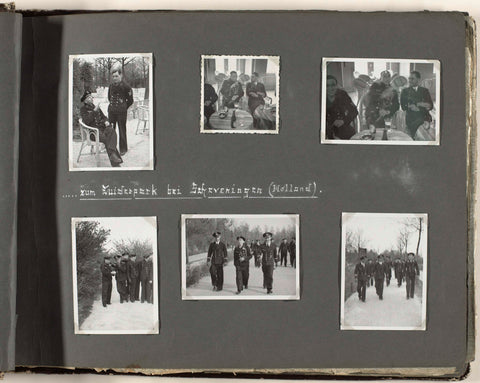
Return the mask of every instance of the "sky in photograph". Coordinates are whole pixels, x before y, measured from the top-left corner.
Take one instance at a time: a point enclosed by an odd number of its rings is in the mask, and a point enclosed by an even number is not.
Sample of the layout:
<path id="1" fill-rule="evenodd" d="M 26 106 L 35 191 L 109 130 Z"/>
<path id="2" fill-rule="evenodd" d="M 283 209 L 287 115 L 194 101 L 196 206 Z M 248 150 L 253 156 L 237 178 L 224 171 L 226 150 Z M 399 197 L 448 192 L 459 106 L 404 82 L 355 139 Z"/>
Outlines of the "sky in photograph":
<path id="1" fill-rule="evenodd" d="M 366 249 L 376 250 L 382 252 L 386 250 L 397 249 L 398 236 L 403 227 L 404 219 L 416 217 L 412 214 L 397 214 L 393 215 L 387 214 L 357 214 L 350 215 L 347 219 L 343 219 L 344 230 L 350 230 L 355 233 L 358 229 L 363 230 L 363 235 L 366 239 Z M 415 232 L 410 235 L 407 252 L 415 252 L 418 240 L 418 234 Z M 426 241 L 427 237 L 425 228 L 425 225 L 419 250 L 420 255 L 426 254 Z"/>
<path id="2" fill-rule="evenodd" d="M 98 221 L 104 229 L 110 230 L 110 235 L 106 244 L 105 247 L 108 250 L 112 249 L 114 242 L 124 240 L 133 239 L 144 240 L 148 239 L 153 242 L 156 235 L 156 230 L 155 219 L 148 217 L 102 217 L 100 218 L 93 218 L 88 220 Z"/>
<path id="3" fill-rule="evenodd" d="M 295 227 L 295 218 L 286 216 L 271 217 L 267 217 L 259 216 L 261 217 L 235 218 L 231 220 L 236 227 L 247 222 L 252 229 L 258 226 L 263 230 L 266 225 L 269 229 L 273 227 L 276 230 L 281 230 L 291 226 Z"/>

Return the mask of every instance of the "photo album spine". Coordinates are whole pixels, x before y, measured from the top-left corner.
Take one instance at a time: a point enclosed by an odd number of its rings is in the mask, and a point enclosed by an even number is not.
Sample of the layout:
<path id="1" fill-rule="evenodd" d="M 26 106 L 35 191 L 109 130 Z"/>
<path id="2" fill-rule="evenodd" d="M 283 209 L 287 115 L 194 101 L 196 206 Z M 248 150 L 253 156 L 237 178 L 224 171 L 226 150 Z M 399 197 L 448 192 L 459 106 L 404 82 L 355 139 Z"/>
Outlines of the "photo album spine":
<path id="1" fill-rule="evenodd" d="M 0 187 L 1 191 L 0 206 L 0 303 L 1 310 L 0 321 L 0 371 L 13 370 L 15 366 L 15 308 L 16 286 L 16 229 L 18 157 L 18 138 L 20 66 L 21 52 L 21 37 L 22 15 L 11 12 L 4 12 L 0 11 L 0 83 L 2 87 L 0 94 L 0 115 L 2 139 L 0 141 Z"/>

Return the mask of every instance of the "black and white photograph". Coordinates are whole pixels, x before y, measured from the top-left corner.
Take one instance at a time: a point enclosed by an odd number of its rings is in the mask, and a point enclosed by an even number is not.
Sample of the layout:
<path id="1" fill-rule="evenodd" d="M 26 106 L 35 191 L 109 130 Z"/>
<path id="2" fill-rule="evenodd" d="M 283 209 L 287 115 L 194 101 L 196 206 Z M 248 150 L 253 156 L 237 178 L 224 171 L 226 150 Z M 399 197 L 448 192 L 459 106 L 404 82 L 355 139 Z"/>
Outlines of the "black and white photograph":
<path id="1" fill-rule="evenodd" d="M 138 170 L 154 170 L 153 137 L 153 86 L 152 53 L 147 53 L 121 54 L 69 55 L 69 171 Z"/>
<path id="2" fill-rule="evenodd" d="M 182 300 L 296 300 L 300 299 L 299 274 L 299 215 L 289 214 L 265 215 L 181 215 L 182 235 Z"/>
<path id="3" fill-rule="evenodd" d="M 201 61 L 202 84 L 201 89 L 201 119 L 200 127 L 202 133 L 247 133 L 278 134 L 279 128 L 279 78 L 280 56 L 235 56 L 225 55 L 219 56 L 203 55 Z"/>
<path id="4" fill-rule="evenodd" d="M 157 257 L 157 232 L 156 217 L 89 217 L 87 218 L 72 218 L 72 244 L 74 320 L 75 334 L 157 334 L 159 330 L 158 306 Z"/>
<path id="5" fill-rule="evenodd" d="M 427 214 L 360 213 L 342 213 L 341 308 L 341 330 L 426 330 L 427 259 L 427 248 L 428 218 Z"/>
<path id="6" fill-rule="evenodd" d="M 321 129 L 321 143 L 344 144 L 403 145 L 440 145 L 440 62 L 436 60 L 357 58 L 323 58 L 322 65 Z"/>

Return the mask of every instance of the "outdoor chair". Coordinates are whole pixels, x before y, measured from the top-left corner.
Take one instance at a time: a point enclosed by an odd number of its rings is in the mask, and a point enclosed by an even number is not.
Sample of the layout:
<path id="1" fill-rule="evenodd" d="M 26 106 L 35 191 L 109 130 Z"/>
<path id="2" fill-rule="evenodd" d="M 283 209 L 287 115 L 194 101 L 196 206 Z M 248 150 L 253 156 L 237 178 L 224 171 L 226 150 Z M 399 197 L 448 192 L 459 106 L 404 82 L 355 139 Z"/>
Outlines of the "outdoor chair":
<path id="1" fill-rule="evenodd" d="M 97 167 L 101 166 L 100 165 L 100 153 L 106 151 L 104 144 L 100 142 L 99 132 L 98 128 L 91 127 L 83 123 L 82 119 L 79 119 L 80 128 L 81 136 L 82 141 L 79 153 L 77 159 L 77 163 L 79 162 L 82 152 L 85 147 L 90 146 L 90 155 L 95 155 L 96 163 Z"/>
<path id="2" fill-rule="evenodd" d="M 137 107 L 136 112 L 136 116 L 138 119 L 137 126 L 135 134 L 137 135 L 140 129 L 140 125 L 143 121 L 143 128 L 142 133 L 146 133 L 144 132 L 149 129 L 147 127 L 149 120 L 149 107 L 147 106 L 141 105 Z"/>

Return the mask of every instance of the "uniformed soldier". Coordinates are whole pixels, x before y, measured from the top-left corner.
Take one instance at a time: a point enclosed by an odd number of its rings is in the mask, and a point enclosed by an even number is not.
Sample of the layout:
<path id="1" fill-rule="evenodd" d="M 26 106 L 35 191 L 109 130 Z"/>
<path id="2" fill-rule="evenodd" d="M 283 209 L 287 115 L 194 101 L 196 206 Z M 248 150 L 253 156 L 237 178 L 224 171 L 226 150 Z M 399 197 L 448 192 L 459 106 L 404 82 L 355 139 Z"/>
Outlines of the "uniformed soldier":
<path id="1" fill-rule="evenodd" d="M 80 109 L 80 113 L 83 123 L 91 127 L 97 128 L 99 131 L 99 141 L 104 144 L 112 167 L 119 167 L 122 162 L 123 162 L 117 149 L 117 135 L 114 129 L 98 105 L 96 107 L 93 102 L 93 98 L 90 91 L 85 91 L 81 99 L 82 105 Z M 93 134 L 92 137 L 94 141 Z"/>
<path id="2" fill-rule="evenodd" d="M 119 141 L 120 151 L 120 155 L 124 155 L 128 151 L 126 127 L 127 117 L 127 110 L 133 103 L 133 93 L 131 87 L 122 80 L 122 71 L 120 68 L 116 68 L 111 71 L 112 82 L 108 90 L 108 99 L 110 103 L 108 109 L 109 119 L 114 129 L 118 123 L 120 142 Z"/>
<path id="3" fill-rule="evenodd" d="M 261 266 L 261 247 L 260 240 L 257 239 L 253 245 L 252 246 L 252 251 L 254 258 L 255 267 L 258 268 Z"/>
<path id="4" fill-rule="evenodd" d="M 140 278 L 141 284 L 141 303 L 147 302 L 153 304 L 153 263 L 152 254 L 146 254 L 142 263 Z"/>
<path id="5" fill-rule="evenodd" d="M 218 96 L 214 88 L 211 84 L 205 83 L 204 86 L 204 115 L 206 119 L 205 128 L 210 129 L 214 129 L 210 122 L 210 118 L 215 112 L 215 103 L 218 99 Z"/>
<path id="6" fill-rule="evenodd" d="M 140 256 L 137 256 L 135 260 L 135 265 L 137 269 L 137 274 L 138 276 L 136 280 L 134 293 L 134 297 L 135 301 L 139 301 L 140 299 L 140 278 L 142 267 L 144 257 Z"/>
<path id="7" fill-rule="evenodd" d="M 374 272 L 375 284 L 376 292 L 379 297 L 380 300 L 383 300 L 383 294 L 384 284 L 386 273 L 386 267 L 384 263 L 384 259 L 383 256 L 377 256 L 377 261 L 374 266 Z"/>
<path id="8" fill-rule="evenodd" d="M 375 285 L 374 284 L 374 268 L 375 264 L 374 264 L 372 259 L 368 259 L 366 266 L 367 278 L 367 287 Z"/>
<path id="9" fill-rule="evenodd" d="M 408 257 L 404 267 L 404 272 L 406 280 L 406 284 L 407 300 L 410 298 L 414 299 L 415 284 L 415 280 L 417 275 L 419 275 L 419 269 L 417 261 L 414 259 L 415 255 L 414 253 L 408 253 Z"/>
<path id="10" fill-rule="evenodd" d="M 290 261 L 292 267 L 296 268 L 296 238 L 294 237 L 292 237 L 292 239 L 289 245 Z"/>
<path id="11" fill-rule="evenodd" d="M 403 279 L 404 265 L 402 260 L 398 258 L 397 257 L 394 263 L 395 278 L 397 279 L 397 283 L 398 287 L 401 287 L 402 281 Z"/>
<path id="12" fill-rule="evenodd" d="M 111 264 L 111 257 L 108 255 L 104 256 L 104 261 L 101 266 L 102 282 L 102 304 L 104 308 L 111 303 L 112 283 L 112 278 L 113 270 Z"/>
<path id="13" fill-rule="evenodd" d="M 355 280 L 357 281 L 357 289 L 358 297 L 360 301 L 365 302 L 366 298 L 366 286 L 368 278 L 366 265 L 365 263 L 365 259 L 366 257 L 362 255 L 360 258 L 360 262 L 356 264 L 354 271 Z"/>
<path id="14" fill-rule="evenodd" d="M 237 290 L 236 294 L 240 294 L 243 288 L 248 289 L 249 271 L 249 263 L 252 256 L 249 247 L 245 243 L 245 238 L 242 236 L 237 236 L 237 244 L 234 250 L 234 265 L 236 269 L 236 278 Z"/>
<path id="15" fill-rule="evenodd" d="M 280 265 L 283 265 L 285 268 L 287 265 L 287 261 L 288 249 L 289 247 L 287 243 L 287 239 L 283 237 L 282 242 L 279 247 L 280 259 Z"/>
<path id="16" fill-rule="evenodd" d="M 386 276 L 386 286 L 389 286 L 390 284 L 391 279 L 392 275 L 392 263 L 389 256 L 387 256 L 384 263 L 385 264 Z"/>
<path id="17" fill-rule="evenodd" d="M 130 302 L 135 302 L 135 292 L 136 284 L 139 279 L 138 268 L 136 262 L 136 254 L 129 254 L 129 259 L 127 263 L 127 269 L 128 285 Z"/>
<path id="18" fill-rule="evenodd" d="M 223 268 L 227 261 L 227 248 L 225 244 L 220 241 L 221 237 L 221 233 L 217 231 L 212 234 L 215 239 L 215 241 L 211 243 L 208 250 L 207 259 L 207 264 L 210 270 L 213 288 L 214 291 L 221 291 L 223 288 L 224 279 L 223 274 Z"/>
<path id="19" fill-rule="evenodd" d="M 272 240 L 272 233 L 267 232 L 262 235 L 265 239 L 265 243 L 261 245 L 262 259 L 262 268 L 264 279 L 264 286 L 267 290 L 267 294 L 272 294 L 273 282 L 273 271 L 275 266 L 278 261 L 277 249 Z"/>
<path id="20" fill-rule="evenodd" d="M 120 296 L 120 303 L 128 302 L 129 298 L 128 283 L 127 267 L 128 259 L 128 253 L 123 253 L 121 257 L 118 260 L 116 274 L 116 278 L 117 290 Z"/>
<path id="21" fill-rule="evenodd" d="M 237 101 L 238 103 L 240 99 L 244 94 L 242 85 L 237 79 L 237 71 L 232 71 L 229 78 L 223 81 L 222 86 L 220 92 L 223 96 L 223 106 L 229 108 L 234 108 Z"/>

